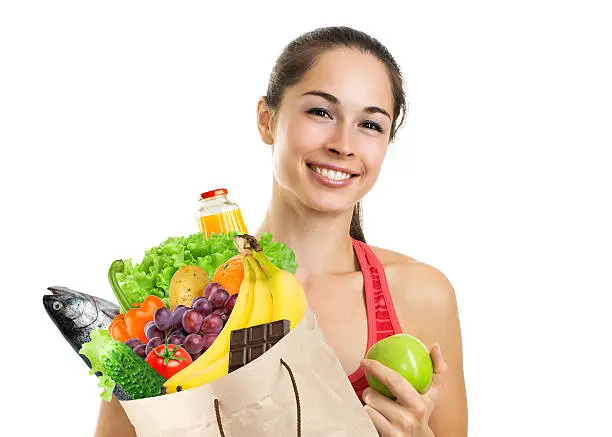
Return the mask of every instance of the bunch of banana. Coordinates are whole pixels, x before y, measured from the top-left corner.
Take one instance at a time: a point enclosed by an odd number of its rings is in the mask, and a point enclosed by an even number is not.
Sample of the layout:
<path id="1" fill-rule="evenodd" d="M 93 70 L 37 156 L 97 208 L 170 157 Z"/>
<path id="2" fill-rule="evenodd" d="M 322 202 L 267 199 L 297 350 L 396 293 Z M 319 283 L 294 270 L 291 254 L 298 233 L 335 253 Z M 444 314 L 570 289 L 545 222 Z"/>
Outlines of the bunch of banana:
<path id="1" fill-rule="evenodd" d="M 193 363 L 167 380 L 164 384 L 166 394 L 197 387 L 210 382 L 228 373 L 230 338 L 231 331 L 283 319 L 289 320 L 291 330 L 301 321 L 306 307 L 306 297 L 302 286 L 291 273 L 277 267 L 267 259 L 255 237 L 245 234 L 235 236 L 235 243 L 240 252 L 244 268 L 244 276 L 234 308 L 225 326 L 213 344 Z"/>

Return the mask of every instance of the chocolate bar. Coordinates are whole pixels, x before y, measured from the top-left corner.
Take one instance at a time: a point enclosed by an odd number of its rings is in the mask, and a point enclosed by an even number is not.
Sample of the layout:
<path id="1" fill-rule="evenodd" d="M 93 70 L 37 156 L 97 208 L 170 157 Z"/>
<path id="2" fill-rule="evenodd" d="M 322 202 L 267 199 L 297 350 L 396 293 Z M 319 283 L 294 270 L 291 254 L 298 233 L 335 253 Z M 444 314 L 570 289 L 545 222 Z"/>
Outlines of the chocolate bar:
<path id="1" fill-rule="evenodd" d="M 230 346 L 228 374 L 256 359 L 272 347 L 290 331 L 290 320 L 284 319 L 241 329 L 233 330 L 230 334 Z"/>

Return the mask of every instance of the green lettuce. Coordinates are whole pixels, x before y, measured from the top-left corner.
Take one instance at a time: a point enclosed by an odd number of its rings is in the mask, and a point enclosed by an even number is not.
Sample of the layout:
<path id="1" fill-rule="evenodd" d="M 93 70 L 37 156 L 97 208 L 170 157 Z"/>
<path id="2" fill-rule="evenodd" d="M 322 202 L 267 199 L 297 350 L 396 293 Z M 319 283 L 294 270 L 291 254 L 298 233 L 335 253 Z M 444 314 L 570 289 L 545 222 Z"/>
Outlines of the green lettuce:
<path id="1" fill-rule="evenodd" d="M 107 329 L 97 328 L 92 331 L 90 335 L 90 342 L 84 343 L 79 351 L 79 353 L 87 357 L 90 362 L 91 366 L 89 373 L 91 375 L 97 372 L 102 372 L 101 356 L 100 355 L 103 348 L 112 339 Z M 108 376 L 102 374 L 98 376 L 99 382 L 98 387 L 102 389 L 101 398 L 108 402 L 110 402 L 116 384 L 114 380 Z"/>
<path id="2" fill-rule="evenodd" d="M 124 271 L 116 275 L 121 287 L 131 304 L 142 302 L 149 295 L 155 295 L 161 298 L 169 307 L 168 297 L 170 282 L 175 272 L 184 265 L 197 265 L 205 271 L 211 280 L 216 269 L 230 258 L 239 254 L 233 239 L 238 233 L 234 231 L 226 234 L 213 235 L 208 238 L 204 238 L 202 232 L 183 237 L 171 237 L 157 246 L 145 251 L 145 255 L 140 263 L 134 263 L 132 259 L 124 260 Z M 287 246 L 280 242 L 274 242 L 270 233 L 262 233 L 259 242 L 264 253 L 273 264 L 280 268 L 295 274 L 298 265 L 293 251 Z"/>

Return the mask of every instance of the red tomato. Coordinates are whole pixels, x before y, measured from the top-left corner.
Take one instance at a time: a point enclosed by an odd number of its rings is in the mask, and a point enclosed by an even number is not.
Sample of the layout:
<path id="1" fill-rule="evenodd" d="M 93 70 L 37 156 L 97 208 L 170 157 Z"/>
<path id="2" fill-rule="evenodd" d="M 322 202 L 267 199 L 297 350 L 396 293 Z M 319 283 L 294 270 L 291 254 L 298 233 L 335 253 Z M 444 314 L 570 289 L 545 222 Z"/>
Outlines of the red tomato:
<path id="1" fill-rule="evenodd" d="M 182 347 L 172 344 L 161 344 L 153 349 L 148 355 L 145 360 L 150 366 L 166 379 L 168 379 L 178 372 L 192 363 L 193 361 L 189 353 Z"/>

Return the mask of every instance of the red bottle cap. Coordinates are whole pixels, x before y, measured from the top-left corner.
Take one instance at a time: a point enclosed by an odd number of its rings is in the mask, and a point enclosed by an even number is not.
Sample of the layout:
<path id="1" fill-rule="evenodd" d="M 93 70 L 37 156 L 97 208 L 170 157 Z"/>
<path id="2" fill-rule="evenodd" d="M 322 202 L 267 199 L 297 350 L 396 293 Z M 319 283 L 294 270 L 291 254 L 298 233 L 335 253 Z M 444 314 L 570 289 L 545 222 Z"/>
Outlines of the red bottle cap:
<path id="1" fill-rule="evenodd" d="M 221 189 L 217 189 L 201 193 L 201 200 L 214 197 L 221 195 L 227 195 L 227 189 L 223 188 L 219 188 Z"/>

